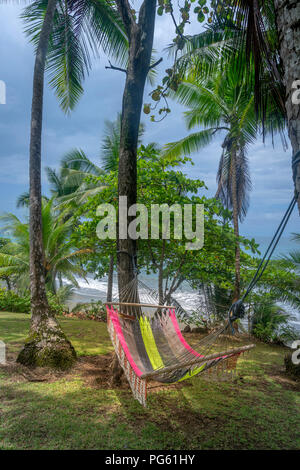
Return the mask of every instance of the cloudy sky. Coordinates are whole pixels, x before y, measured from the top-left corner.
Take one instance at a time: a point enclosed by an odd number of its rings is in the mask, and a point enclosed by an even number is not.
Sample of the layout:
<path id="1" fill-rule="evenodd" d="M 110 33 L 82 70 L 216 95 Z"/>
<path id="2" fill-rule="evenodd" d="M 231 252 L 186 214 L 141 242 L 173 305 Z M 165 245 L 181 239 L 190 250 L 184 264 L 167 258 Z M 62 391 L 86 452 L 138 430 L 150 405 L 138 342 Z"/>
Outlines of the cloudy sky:
<path id="1" fill-rule="evenodd" d="M 30 110 L 32 90 L 33 56 L 33 49 L 22 31 L 22 23 L 19 17 L 21 9 L 18 5 L 0 4 L 0 80 L 5 81 L 7 88 L 7 104 L 0 107 L 0 212 L 12 211 L 16 212 L 15 205 L 18 195 L 28 188 L 28 157 Z M 103 55 L 95 63 L 92 71 L 85 82 L 85 93 L 75 111 L 68 117 L 64 116 L 58 105 L 53 92 L 46 85 L 43 142 L 43 166 L 57 167 L 61 157 L 72 148 L 82 148 L 90 158 L 99 163 L 99 149 L 105 120 L 114 120 L 121 106 L 124 73 L 104 69 L 108 61 Z M 279 137 L 274 149 L 269 138 L 264 145 L 260 140 L 250 148 L 249 157 L 253 186 L 250 208 L 246 219 L 241 228 L 241 233 L 246 236 L 271 237 L 293 194 L 290 162 L 291 158 L 291 151 L 283 151 Z M 146 126 L 145 143 L 154 141 L 162 145 L 187 135 L 182 116 L 182 108 L 171 102 L 172 112 L 167 119 L 160 123 L 150 123 L 144 115 L 143 120 Z M 191 176 L 203 179 L 209 188 L 208 195 L 213 195 L 216 189 L 215 177 L 220 155 L 221 137 L 198 154 L 193 155 L 195 166 L 186 168 L 185 172 Z M 158 71 L 163 74 L 168 62 L 162 49 L 170 43 L 174 30 L 169 19 L 165 16 L 157 20 L 155 39 L 155 45 L 158 59 L 162 54 L 165 60 L 159 66 Z M 295 211 L 287 227 L 286 238 L 292 232 L 299 231 L 299 219 Z M 43 187 L 47 193 L 47 183 L 44 176 Z"/>

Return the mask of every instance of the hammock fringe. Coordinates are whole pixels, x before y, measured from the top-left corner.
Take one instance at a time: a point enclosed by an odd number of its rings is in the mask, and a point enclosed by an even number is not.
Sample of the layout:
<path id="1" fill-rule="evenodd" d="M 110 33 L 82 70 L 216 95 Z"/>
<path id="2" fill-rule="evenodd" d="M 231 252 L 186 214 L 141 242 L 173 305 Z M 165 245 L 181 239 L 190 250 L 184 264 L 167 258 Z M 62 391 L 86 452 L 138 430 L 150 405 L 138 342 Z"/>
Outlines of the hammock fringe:
<path id="1" fill-rule="evenodd" d="M 114 328 L 113 324 L 108 315 L 107 327 L 108 325 L 108 331 L 120 364 L 128 381 L 132 391 L 134 398 L 137 399 L 142 406 L 146 407 L 147 395 L 147 380 L 141 378 L 137 376 L 126 356 L 125 352 L 120 342 L 116 332 Z"/>

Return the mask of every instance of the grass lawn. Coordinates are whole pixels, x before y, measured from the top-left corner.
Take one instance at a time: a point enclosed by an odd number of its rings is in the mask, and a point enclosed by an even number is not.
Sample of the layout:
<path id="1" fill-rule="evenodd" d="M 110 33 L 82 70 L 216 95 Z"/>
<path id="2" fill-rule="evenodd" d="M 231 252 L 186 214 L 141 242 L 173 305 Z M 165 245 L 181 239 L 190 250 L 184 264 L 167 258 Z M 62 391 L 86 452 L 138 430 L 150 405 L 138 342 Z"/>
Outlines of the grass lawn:
<path id="1" fill-rule="evenodd" d="M 70 373 L 27 375 L 21 366 L 0 367 L 0 449 L 208 449 L 300 449 L 300 384 L 285 376 L 283 366 L 284 348 L 258 343 L 256 348 L 239 361 L 238 377 L 233 383 L 211 382 L 203 378 L 196 378 L 181 384 L 154 391 L 150 394 L 146 410 L 133 399 L 126 383 L 119 389 L 109 388 L 102 369 L 108 370 L 112 349 L 105 324 L 71 318 L 60 320 L 62 326 L 80 356 L 78 364 Z M 9 361 L 14 358 L 26 336 L 29 324 L 29 315 L 0 312 L 0 337 L 7 345 Z"/>

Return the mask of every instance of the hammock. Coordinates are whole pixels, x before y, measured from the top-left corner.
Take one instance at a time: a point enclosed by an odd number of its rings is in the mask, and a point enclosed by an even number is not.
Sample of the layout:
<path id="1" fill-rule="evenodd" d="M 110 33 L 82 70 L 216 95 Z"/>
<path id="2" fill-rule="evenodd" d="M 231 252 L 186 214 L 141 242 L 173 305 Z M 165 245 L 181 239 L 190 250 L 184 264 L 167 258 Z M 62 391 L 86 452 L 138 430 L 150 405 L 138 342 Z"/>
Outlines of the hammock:
<path id="1" fill-rule="evenodd" d="M 228 328 L 227 324 L 198 341 L 197 347 L 201 353 L 189 346 L 182 334 L 179 326 L 174 305 L 160 305 L 141 302 L 141 294 L 145 292 L 145 284 L 143 284 L 143 291 L 138 292 L 136 288 L 132 289 L 130 297 L 128 287 L 126 296 L 123 291 L 122 301 L 106 302 L 108 331 L 121 366 L 129 383 L 134 396 L 142 405 L 146 407 L 148 382 L 152 380 L 168 384 L 180 382 L 205 372 L 209 374 L 231 376 L 235 370 L 237 361 L 240 355 L 255 346 L 249 345 L 225 351 L 216 351 L 216 339 Z M 126 302 L 132 295 L 133 289 L 136 293 L 135 298 L 139 302 Z M 136 286 L 138 280 L 134 279 L 131 284 Z"/>
<path id="2" fill-rule="evenodd" d="M 244 316 L 243 302 L 262 276 L 271 258 L 285 228 L 300 194 L 296 191 L 261 261 L 242 298 L 233 303 L 229 310 L 228 320 L 226 324 L 199 341 L 197 347 L 201 353 L 189 346 L 181 334 L 178 319 L 185 317 L 186 313 L 174 299 L 169 298 L 176 306 L 177 316 L 174 306 L 158 305 L 152 302 L 141 303 L 141 294 L 152 297 L 159 304 L 159 295 L 138 280 L 134 257 L 133 262 L 135 277 L 120 293 L 121 301 L 107 302 L 108 330 L 118 358 L 131 387 L 134 396 L 142 405 L 146 406 L 148 381 L 152 379 L 164 383 L 176 383 L 205 372 L 210 374 L 214 371 L 218 376 L 220 372 L 230 375 L 235 371 L 238 358 L 243 353 L 253 348 L 254 344 L 224 351 L 216 351 L 216 340 L 228 327 L 232 327 L 232 322 Z M 300 161 L 300 151 L 293 158 L 293 170 Z M 141 289 L 137 290 L 140 283 Z"/>

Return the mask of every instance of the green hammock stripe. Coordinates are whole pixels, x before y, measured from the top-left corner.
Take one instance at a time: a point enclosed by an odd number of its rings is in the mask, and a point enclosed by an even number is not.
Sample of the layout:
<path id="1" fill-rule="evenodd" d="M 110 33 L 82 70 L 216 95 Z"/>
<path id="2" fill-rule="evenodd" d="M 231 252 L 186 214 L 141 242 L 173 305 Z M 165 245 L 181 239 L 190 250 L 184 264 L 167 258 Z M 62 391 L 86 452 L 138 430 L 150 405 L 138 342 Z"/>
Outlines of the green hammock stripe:
<path id="1" fill-rule="evenodd" d="M 149 359 L 154 370 L 165 366 L 161 356 L 157 346 L 151 326 L 150 321 L 146 318 L 140 317 L 139 324 L 141 333 L 146 351 Z M 198 374 L 205 368 L 205 364 L 197 367 L 193 370 L 185 373 L 182 371 L 184 374 L 183 377 L 176 379 L 173 383 L 180 382 L 184 380 L 188 379 Z M 179 375 L 181 370 L 178 370 Z"/>
<path id="2" fill-rule="evenodd" d="M 154 370 L 160 368 L 164 366 L 164 364 L 157 348 L 155 341 L 150 324 L 149 320 L 145 317 L 143 319 L 142 315 L 139 320 L 141 332 L 144 343 L 149 359 Z"/>
<path id="3" fill-rule="evenodd" d="M 196 368 L 193 370 L 188 372 L 180 379 L 176 382 L 180 382 L 190 378 L 198 374 L 204 369 L 206 364 L 205 364 L 201 366 Z"/>

